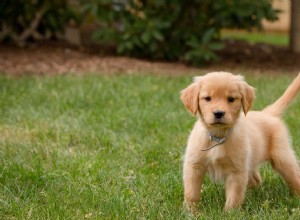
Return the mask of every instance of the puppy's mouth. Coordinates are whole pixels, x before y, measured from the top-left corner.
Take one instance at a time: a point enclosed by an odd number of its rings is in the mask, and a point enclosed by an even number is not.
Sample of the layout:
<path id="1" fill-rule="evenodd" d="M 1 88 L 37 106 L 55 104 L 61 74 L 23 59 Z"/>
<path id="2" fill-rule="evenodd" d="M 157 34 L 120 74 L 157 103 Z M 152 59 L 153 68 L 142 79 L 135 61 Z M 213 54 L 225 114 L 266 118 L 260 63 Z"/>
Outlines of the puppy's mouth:
<path id="1" fill-rule="evenodd" d="M 221 122 L 213 122 L 212 125 L 225 125 L 225 123 Z"/>
<path id="2" fill-rule="evenodd" d="M 222 120 L 215 120 L 215 121 L 211 123 L 211 125 L 216 126 L 225 126 L 229 125 Z"/>

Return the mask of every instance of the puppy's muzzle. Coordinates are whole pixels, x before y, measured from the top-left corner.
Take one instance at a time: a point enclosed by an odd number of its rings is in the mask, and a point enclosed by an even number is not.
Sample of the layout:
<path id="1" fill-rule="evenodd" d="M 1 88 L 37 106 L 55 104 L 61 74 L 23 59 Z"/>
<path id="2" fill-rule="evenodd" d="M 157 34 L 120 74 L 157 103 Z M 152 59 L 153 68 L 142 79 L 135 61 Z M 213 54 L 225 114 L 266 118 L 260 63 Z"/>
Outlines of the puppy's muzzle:
<path id="1" fill-rule="evenodd" d="M 213 113 L 213 114 L 216 120 L 217 119 L 222 119 L 224 117 L 225 113 L 224 111 L 216 111 L 214 112 Z"/>

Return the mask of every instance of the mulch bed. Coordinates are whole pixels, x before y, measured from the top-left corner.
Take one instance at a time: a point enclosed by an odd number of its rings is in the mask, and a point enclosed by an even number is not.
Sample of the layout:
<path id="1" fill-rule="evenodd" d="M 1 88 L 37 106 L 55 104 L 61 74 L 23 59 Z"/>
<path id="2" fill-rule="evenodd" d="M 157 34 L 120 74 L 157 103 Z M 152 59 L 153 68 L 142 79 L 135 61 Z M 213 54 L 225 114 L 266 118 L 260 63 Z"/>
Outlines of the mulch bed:
<path id="1" fill-rule="evenodd" d="M 283 47 L 264 44 L 250 44 L 246 42 L 242 41 L 226 41 L 224 50 L 221 51 L 220 55 L 223 59 L 222 63 L 226 66 L 239 65 L 243 66 L 244 68 L 251 69 L 264 72 L 264 71 L 271 72 L 281 72 L 279 73 L 286 72 L 286 73 L 299 72 L 300 70 L 300 54 L 291 52 L 287 47 Z"/>
<path id="2" fill-rule="evenodd" d="M 123 73 L 129 74 L 138 73 L 161 74 L 170 75 L 193 74 L 216 70 L 221 70 L 235 72 L 247 69 L 255 72 L 264 73 L 296 73 L 300 71 L 300 54 L 291 53 L 287 48 L 262 44 L 258 44 L 252 45 L 242 41 L 226 41 L 224 49 L 219 54 L 222 60 L 218 63 L 212 63 L 200 68 L 192 67 L 182 63 L 178 63 L 156 62 L 131 58 L 116 56 L 106 50 L 101 51 L 101 47 L 94 50 L 90 48 L 75 48 L 69 45 L 59 42 L 50 42 L 34 44 L 24 48 L 17 47 L 13 45 L 0 44 L 0 73 L 15 75 L 34 74 L 49 75 L 70 73 L 79 74 L 93 73 L 98 74 Z"/>

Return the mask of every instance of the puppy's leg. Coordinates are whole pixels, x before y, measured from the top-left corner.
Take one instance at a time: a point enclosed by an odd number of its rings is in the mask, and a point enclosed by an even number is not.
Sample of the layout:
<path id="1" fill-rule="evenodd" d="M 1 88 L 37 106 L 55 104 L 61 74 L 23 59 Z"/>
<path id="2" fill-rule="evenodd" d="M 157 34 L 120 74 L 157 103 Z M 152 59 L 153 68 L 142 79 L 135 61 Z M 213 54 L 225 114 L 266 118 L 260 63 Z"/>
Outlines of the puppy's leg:
<path id="1" fill-rule="evenodd" d="M 258 185 L 262 182 L 261 177 L 259 173 L 258 169 L 257 169 L 251 173 L 249 179 L 248 183 L 248 187 L 254 187 Z"/>
<path id="2" fill-rule="evenodd" d="M 226 199 L 225 210 L 227 210 L 241 206 L 244 200 L 246 190 L 248 181 L 248 177 L 247 173 L 236 173 L 229 175 L 226 179 L 225 185 L 226 189 Z"/>
<path id="3" fill-rule="evenodd" d="M 289 185 L 295 192 L 300 198 L 300 170 L 298 162 L 292 149 L 289 143 L 288 136 L 286 129 L 282 129 L 281 134 L 282 135 L 276 135 L 273 142 L 273 147 L 272 145 L 270 154 L 271 158 L 271 163 L 274 169 L 280 173 Z"/>
<path id="4" fill-rule="evenodd" d="M 300 171 L 298 163 L 292 150 L 292 149 L 289 148 L 284 150 L 285 151 L 279 150 L 273 151 L 272 156 L 271 162 L 274 169 L 279 172 L 286 181 L 290 187 L 294 190 L 296 194 L 300 197 Z"/>
<path id="5" fill-rule="evenodd" d="M 183 174 L 184 186 L 184 201 L 186 206 L 188 210 L 194 213 L 196 212 L 196 206 L 195 206 L 200 200 L 200 196 L 201 188 L 204 178 L 205 171 L 205 167 L 204 166 L 199 164 L 195 164 L 191 162 L 185 161 L 184 166 Z"/>

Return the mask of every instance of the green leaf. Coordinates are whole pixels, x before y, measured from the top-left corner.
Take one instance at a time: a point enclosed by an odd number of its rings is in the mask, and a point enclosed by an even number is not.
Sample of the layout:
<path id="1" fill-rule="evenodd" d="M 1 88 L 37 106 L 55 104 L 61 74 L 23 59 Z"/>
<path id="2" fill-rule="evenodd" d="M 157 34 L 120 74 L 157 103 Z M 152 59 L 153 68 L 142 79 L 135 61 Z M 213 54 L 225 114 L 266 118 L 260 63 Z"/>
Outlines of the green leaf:
<path id="1" fill-rule="evenodd" d="M 242 5 L 235 10 L 237 14 L 241 17 L 245 17 L 250 16 L 254 13 L 254 6 L 252 5 L 248 5 L 248 7 L 246 7 L 243 5 Z"/>
<path id="2" fill-rule="evenodd" d="M 201 45 L 200 44 L 196 37 L 195 36 L 191 36 L 193 37 L 190 37 L 188 41 L 186 43 L 189 47 L 193 48 L 197 48 Z"/>
<path id="3" fill-rule="evenodd" d="M 224 48 L 224 45 L 221 43 L 216 43 L 218 42 L 214 43 L 210 43 L 208 46 L 209 48 L 215 51 L 220 50 Z"/>
<path id="4" fill-rule="evenodd" d="M 151 35 L 147 32 L 143 32 L 142 36 L 141 37 L 143 43 L 148 44 L 149 43 L 151 39 Z"/>
<path id="5" fill-rule="evenodd" d="M 205 35 L 203 35 L 201 40 L 203 44 L 205 44 L 209 43 L 212 39 L 214 32 L 215 34 L 215 29 L 213 28 L 209 29 L 203 34 Z"/>
<path id="6" fill-rule="evenodd" d="M 164 36 L 158 31 L 154 30 L 153 33 L 154 38 L 159 41 L 163 41 L 164 40 Z"/>

